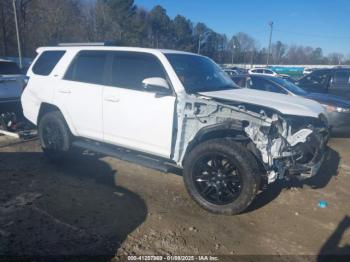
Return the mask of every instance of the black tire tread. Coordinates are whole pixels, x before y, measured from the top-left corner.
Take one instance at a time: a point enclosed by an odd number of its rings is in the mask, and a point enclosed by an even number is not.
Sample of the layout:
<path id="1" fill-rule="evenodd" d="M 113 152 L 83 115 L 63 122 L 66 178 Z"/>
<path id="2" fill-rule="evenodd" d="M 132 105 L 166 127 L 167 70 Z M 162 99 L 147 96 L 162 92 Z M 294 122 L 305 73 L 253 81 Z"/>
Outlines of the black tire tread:
<path id="1" fill-rule="evenodd" d="M 38 130 L 39 138 L 43 152 L 47 155 L 49 159 L 55 162 L 62 160 L 69 153 L 71 149 L 71 133 L 62 113 L 59 111 L 50 111 L 42 116 L 39 122 L 38 126 Z M 64 145 L 61 151 L 56 151 L 54 152 L 45 148 L 44 142 L 42 138 L 42 132 L 43 128 L 48 121 L 55 121 L 58 125 L 62 132 L 64 141 Z"/>
<path id="2" fill-rule="evenodd" d="M 230 139 L 220 138 L 222 139 L 214 139 L 208 140 L 196 146 L 192 151 L 188 153 L 184 163 L 184 176 L 183 176 L 186 187 L 189 194 L 195 201 L 198 204 L 203 208 L 213 213 L 219 214 L 232 215 L 241 213 L 249 206 L 254 199 L 260 187 L 261 179 L 261 172 L 254 156 L 242 145 Z M 239 198 L 232 203 L 222 206 L 212 204 L 197 196 L 197 193 L 192 183 L 191 170 L 194 164 L 194 162 L 197 156 L 205 152 L 212 151 L 221 151 L 230 155 L 238 161 L 246 173 L 242 175 L 248 176 L 249 181 L 251 181 L 249 188 L 249 192 L 243 196 L 239 196 Z"/>

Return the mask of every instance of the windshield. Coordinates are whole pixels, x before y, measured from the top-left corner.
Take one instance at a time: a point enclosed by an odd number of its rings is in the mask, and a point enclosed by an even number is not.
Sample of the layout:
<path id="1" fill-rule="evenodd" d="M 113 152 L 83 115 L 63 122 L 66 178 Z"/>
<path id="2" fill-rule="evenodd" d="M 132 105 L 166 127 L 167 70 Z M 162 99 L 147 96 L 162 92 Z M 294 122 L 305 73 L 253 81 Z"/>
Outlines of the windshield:
<path id="1" fill-rule="evenodd" d="M 208 58 L 201 56 L 186 54 L 165 54 L 169 61 L 183 85 L 187 93 L 207 92 L 212 91 L 217 91 L 231 89 L 235 89 L 239 88 L 221 68 L 211 60 Z"/>
<path id="2" fill-rule="evenodd" d="M 2 61 L 0 61 L 0 75 L 16 75 L 21 74 L 20 70 L 16 63 L 12 62 Z"/>
<path id="3" fill-rule="evenodd" d="M 303 96 L 308 94 L 308 92 L 298 86 L 287 80 L 280 78 L 274 78 L 273 81 L 274 81 L 292 93 L 298 95 Z"/>

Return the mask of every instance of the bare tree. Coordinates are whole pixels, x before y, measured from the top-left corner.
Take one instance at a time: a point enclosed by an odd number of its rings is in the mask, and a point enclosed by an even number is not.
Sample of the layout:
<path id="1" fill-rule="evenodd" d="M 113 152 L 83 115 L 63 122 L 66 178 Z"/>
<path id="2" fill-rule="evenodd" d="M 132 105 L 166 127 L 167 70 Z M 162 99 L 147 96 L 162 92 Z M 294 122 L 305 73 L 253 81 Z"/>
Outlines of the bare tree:
<path id="1" fill-rule="evenodd" d="M 11 37 L 14 33 L 14 26 L 12 5 L 10 0 L 1 0 L 0 3 L 0 36 L 1 54 L 5 56 L 7 56 L 11 54 L 11 50 L 10 46 L 14 44 L 14 41 L 13 37 Z"/>

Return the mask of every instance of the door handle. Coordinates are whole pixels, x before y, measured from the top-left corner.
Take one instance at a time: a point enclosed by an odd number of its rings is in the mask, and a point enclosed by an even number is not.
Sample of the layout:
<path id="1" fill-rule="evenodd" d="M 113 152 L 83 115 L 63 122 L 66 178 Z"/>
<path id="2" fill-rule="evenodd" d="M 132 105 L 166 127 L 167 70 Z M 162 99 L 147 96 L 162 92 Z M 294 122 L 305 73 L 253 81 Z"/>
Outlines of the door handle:
<path id="1" fill-rule="evenodd" d="M 65 94 L 70 94 L 71 92 L 71 90 L 65 89 L 60 89 L 59 92 Z"/>
<path id="2" fill-rule="evenodd" d="M 115 103 L 120 101 L 120 99 L 116 97 L 106 97 L 104 100 L 108 102 L 114 102 Z"/>

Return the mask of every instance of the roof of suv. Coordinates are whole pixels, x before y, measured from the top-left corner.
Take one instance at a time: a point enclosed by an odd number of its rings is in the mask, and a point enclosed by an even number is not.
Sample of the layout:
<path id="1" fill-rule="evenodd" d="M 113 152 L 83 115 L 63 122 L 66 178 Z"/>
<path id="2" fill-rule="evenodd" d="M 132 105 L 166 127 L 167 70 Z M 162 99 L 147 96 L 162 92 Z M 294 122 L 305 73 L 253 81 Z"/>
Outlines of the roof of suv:
<path id="1" fill-rule="evenodd" d="M 149 53 L 160 52 L 164 54 L 181 54 L 198 55 L 193 53 L 182 51 L 166 49 L 159 49 L 147 48 L 135 47 L 109 46 L 105 46 L 84 45 L 80 46 L 61 46 L 39 47 L 36 52 L 39 52 L 49 50 L 72 50 L 76 51 L 83 50 L 95 50 L 116 51 L 122 51 L 141 52 L 147 52 Z"/>

